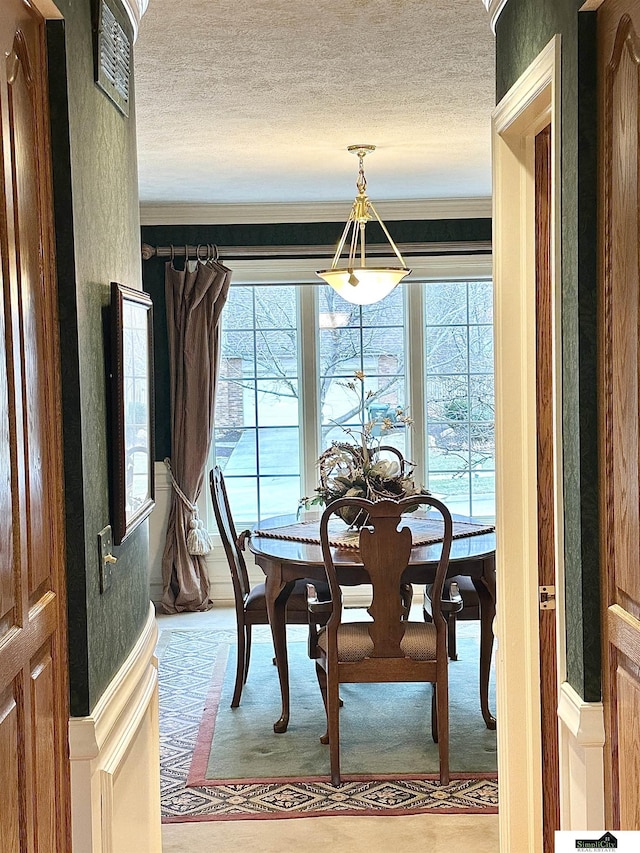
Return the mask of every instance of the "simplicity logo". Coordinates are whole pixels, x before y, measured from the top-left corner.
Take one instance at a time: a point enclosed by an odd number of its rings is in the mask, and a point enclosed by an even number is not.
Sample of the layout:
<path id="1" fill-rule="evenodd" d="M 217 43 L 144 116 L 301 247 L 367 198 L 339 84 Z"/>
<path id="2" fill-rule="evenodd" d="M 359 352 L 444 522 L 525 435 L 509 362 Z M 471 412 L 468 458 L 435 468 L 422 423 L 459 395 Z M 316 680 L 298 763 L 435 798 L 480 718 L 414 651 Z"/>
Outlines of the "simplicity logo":
<path id="1" fill-rule="evenodd" d="M 617 849 L 618 845 L 617 840 L 610 832 L 606 832 L 600 839 L 594 840 L 583 840 L 577 839 L 575 843 L 575 849 Z"/>

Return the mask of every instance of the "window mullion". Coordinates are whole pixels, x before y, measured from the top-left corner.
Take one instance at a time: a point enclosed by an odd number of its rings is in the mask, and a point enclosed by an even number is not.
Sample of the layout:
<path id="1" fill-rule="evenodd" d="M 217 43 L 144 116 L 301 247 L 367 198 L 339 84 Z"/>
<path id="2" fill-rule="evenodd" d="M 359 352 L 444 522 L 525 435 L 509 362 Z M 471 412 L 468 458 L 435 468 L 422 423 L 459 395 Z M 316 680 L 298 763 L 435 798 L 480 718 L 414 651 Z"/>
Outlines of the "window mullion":
<path id="1" fill-rule="evenodd" d="M 426 286 L 423 282 L 405 286 L 406 345 L 405 378 L 408 396 L 409 413 L 414 422 L 408 436 L 408 448 L 409 458 L 416 462 L 415 479 L 417 483 L 426 484 L 428 474 L 426 458 L 426 394 L 425 309 L 424 293 Z"/>
<path id="2" fill-rule="evenodd" d="M 319 397 L 318 340 L 318 287 L 302 284 L 299 288 L 298 312 L 299 344 L 299 358 L 298 373 L 300 379 L 299 415 L 300 431 L 300 466 L 302 495 L 311 495 L 317 484 L 317 471 L 316 462 L 320 452 L 320 433 L 321 417 Z"/>

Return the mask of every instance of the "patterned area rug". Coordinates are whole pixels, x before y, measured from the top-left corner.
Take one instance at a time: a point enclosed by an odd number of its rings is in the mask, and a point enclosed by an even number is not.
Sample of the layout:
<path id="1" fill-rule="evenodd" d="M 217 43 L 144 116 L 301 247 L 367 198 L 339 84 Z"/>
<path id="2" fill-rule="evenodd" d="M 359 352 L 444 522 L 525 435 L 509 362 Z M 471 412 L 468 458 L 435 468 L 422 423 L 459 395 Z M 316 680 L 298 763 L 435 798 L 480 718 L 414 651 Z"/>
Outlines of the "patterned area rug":
<path id="1" fill-rule="evenodd" d="M 432 812 L 455 813 L 497 813 L 498 790 L 496 774 L 453 774 L 451 784 L 443 788 L 435 777 L 392 780 L 385 778 L 345 782 L 335 787 L 328 781 L 281 780 L 276 782 L 257 782 L 211 783 L 189 786 L 188 779 L 205 705 L 213 680 L 220 676 L 220 655 L 235 638 L 235 631 L 172 631 L 163 633 L 159 645 L 161 789 L 163 823 L 176 822 L 245 819 L 306 817 L 326 815 L 393 815 Z M 254 642 L 269 641 L 267 630 L 255 632 Z"/>

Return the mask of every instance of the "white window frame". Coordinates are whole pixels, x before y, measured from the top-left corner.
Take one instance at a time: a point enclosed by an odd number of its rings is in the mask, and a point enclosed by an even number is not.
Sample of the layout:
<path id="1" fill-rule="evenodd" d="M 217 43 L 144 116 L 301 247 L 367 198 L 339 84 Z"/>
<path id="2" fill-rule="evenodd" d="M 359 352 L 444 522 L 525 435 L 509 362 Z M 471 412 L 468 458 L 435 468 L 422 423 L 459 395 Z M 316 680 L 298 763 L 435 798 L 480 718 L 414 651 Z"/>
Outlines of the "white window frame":
<path id="1" fill-rule="evenodd" d="M 316 391 L 319 381 L 319 372 L 317 338 L 318 288 L 321 284 L 314 272 L 323 264 L 317 257 L 292 260 L 235 260 L 232 269 L 232 285 L 314 285 L 301 287 L 298 303 L 299 341 L 298 361 L 300 389 L 299 404 L 301 434 L 306 440 L 300 442 L 300 462 L 301 494 L 312 494 L 317 484 L 317 470 L 315 464 L 320 451 L 321 425 Z M 414 426 L 407 437 L 407 451 L 416 462 L 415 475 L 416 482 L 426 482 L 426 400 L 422 366 L 425 362 L 425 288 L 419 285 L 429 281 L 466 281 L 492 278 L 492 255 L 451 255 L 446 256 L 420 256 L 409 259 L 413 273 L 398 286 L 404 289 L 405 301 L 405 343 L 407 355 L 405 362 L 405 386 Z M 208 479 L 198 501 L 200 517 L 204 519 L 210 531 L 217 531 L 209 492 Z M 213 440 L 207 472 L 215 459 Z M 421 365 L 418 361 L 416 353 L 420 353 Z"/>

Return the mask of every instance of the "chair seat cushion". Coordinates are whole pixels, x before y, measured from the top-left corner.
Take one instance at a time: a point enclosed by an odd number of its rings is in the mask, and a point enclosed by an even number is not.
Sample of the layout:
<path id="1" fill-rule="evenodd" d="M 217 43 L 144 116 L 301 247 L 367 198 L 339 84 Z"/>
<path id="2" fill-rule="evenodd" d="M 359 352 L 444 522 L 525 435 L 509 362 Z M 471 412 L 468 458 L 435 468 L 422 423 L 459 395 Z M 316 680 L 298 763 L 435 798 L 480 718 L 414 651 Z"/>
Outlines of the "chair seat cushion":
<path id="1" fill-rule="evenodd" d="M 367 627 L 372 623 L 352 622 L 354 623 L 342 623 L 338 628 L 337 634 L 338 648 L 338 660 L 346 662 L 356 662 L 372 656 L 374 646 Z M 405 632 L 401 642 L 401 649 L 404 655 L 414 660 L 420 660 L 427 661 L 436 659 L 436 629 L 434 623 L 404 622 Z M 317 645 L 327 655 L 327 642 L 326 629 L 323 628 L 319 631 Z"/>
<path id="2" fill-rule="evenodd" d="M 287 604 L 287 610 L 307 613 L 307 579 L 301 579 L 296 582 Z M 252 588 L 245 602 L 245 610 L 264 610 L 266 606 L 265 599 L 265 582 L 256 585 Z M 328 584 L 314 581 L 308 581 L 315 585 L 319 600 L 328 600 L 322 597 L 322 593 L 326 592 L 328 599 Z"/>

